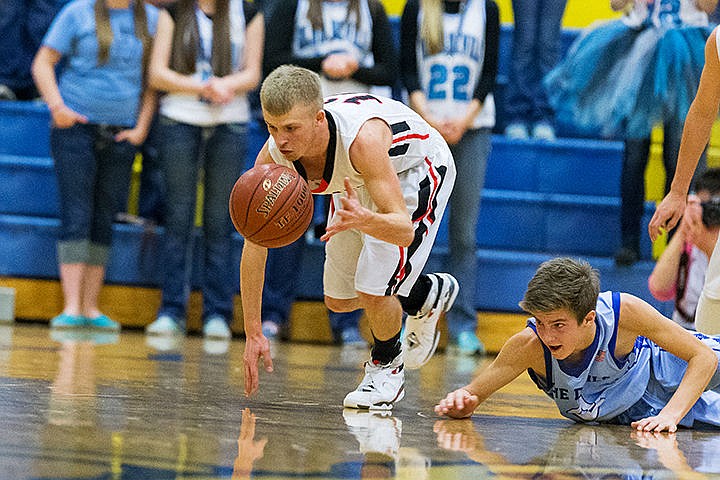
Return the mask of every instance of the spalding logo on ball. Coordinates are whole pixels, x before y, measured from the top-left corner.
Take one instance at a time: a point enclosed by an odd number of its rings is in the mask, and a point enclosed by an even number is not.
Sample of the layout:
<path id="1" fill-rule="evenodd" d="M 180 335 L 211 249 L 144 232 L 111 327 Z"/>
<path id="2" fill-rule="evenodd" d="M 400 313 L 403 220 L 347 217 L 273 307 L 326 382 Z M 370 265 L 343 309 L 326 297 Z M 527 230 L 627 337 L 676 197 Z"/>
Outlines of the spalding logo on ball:
<path id="1" fill-rule="evenodd" d="M 267 248 L 275 248 L 289 245 L 302 236 L 307 229 L 313 217 L 313 202 L 310 190 L 304 179 L 294 170 L 284 166 L 272 163 L 258 165 L 245 172 L 235 183 L 229 199 L 229 210 L 232 221 L 236 229 L 247 240 Z"/>

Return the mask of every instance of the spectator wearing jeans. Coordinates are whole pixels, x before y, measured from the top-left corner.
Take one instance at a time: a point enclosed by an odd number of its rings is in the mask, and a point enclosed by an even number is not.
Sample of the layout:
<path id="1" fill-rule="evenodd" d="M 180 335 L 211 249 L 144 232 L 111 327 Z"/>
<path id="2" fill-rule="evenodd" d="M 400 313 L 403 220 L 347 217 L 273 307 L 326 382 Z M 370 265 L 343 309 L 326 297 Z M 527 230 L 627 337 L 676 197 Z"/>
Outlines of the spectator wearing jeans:
<path id="1" fill-rule="evenodd" d="M 147 134 L 155 107 L 154 93 L 145 88 L 144 73 L 157 18 L 157 10 L 151 6 L 126 0 L 77 0 L 67 5 L 54 20 L 33 63 L 32 70 L 36 85 L 52 114 L 51 149 L 59 185 L 61 218 L 58 251 L 60 275 L 64 298 L 64 311 L 51 320 L 51 326 L 59 328 L 89 326 L 117 331 L 121 326 L 100 312 L 98 302 L 110 249 L 113 217 L 121 210 L 129 183 L 132 165 L 138 145 L 142 144 Z M 60 76 L 56 78 L 55 67 L 62 59 L 65 65 Z"/>
<path id="2" fill-rule="evenodd" d="M 161 11 L 150 66 L 150 84 L 166 94 L 160 99 L 159 116 L 160 139 L 159 156 L 165 182 L 167 203 L 163 257 L 164 270 L 161 305 L 156 320 L 146 327 L 146 334 L 166 337 L 184 333 L 191 281 L 197 183 L 201 177 L 204 183 L 203 234 L 200 280 L 203 297 L 203 333 L 206 338 L 225 340 L 230 339 L 235 287 L 232 278 L 237 266 L 233 264 L 231 253 L 233 228 L 228 211 L 228 199 L 234 183 L 243 171 L 250 109 L 246 93 L 255 88 L 260 78 L 263 40 L 263 17 L 252 4 L 238 0 L 180 0 Z"/>
<path id="3" fill-rule="evenodd" d="M 542 83 L 543 78 L 553 69 L 559 60 L 561 24 L 567 0 L 512 0 L 514 23 L 510 69 L 504 108 L 509 121 L 504 134 L 512 139 L 526 139 L 530 137 L 550 141 L 555 140 L 554 115 Z"/>

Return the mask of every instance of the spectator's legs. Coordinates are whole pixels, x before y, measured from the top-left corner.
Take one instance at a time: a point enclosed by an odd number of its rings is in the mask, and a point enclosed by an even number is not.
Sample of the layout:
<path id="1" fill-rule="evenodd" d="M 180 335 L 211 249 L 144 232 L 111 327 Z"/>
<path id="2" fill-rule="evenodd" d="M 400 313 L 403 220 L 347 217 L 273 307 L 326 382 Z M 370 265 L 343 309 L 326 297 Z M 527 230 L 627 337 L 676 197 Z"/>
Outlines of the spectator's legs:
<path id="1" fill-rule="evenodd" d="M 644 172 L 647 164 L 650 144 L 650 138 L 642 139 L 626 139 L 625 144 L 623 164 L 621 179 L 621 248 L 616 255 L 616 264 L 624 266 L 631 265 L 639 259 L 640 225 L 643 212 L 645 197 Z"/>
<path id="2" fill-rule="evenodd" d="M 64 298 L 64 313 L 68 315 L 80 316 L 82 307 L 82 285 L 85 268 L 88 261 L 89 241 L 92 216 L 95 173 L 97 168 L 94 153 L 94 142 L 93 127 L 79 124 L 67 129 L 52 128 L 50 142 L 58 184 L 60 203 L 60 226 L 58 246 L 58 258 L 60 266 L 60 275 Z"/>
<path id="3" fill-rule="evenodd" d="M 565 10 L 566 0 L 543 0 L 537 2 L 539 7 L 536 13 L 538 25 L 537 36 L 537 47 L 538 77 L 535 86 L 534 104 L 535 110 L 532 115 L 539 120 L 552 125 L 554 120 L 553 111 L 548 102 L 547 95 L 542 85 L 542 80 L 558 63 L 560 56 L 560 45 L 562 18 Z"/>
<path id="4" fill-rule="evenodd" d="M 305 237 L 299 239 L 286 247 L 268 250 L 265 280 L 263 291 L 262 312 L 263 329 L 266 336 L 271 337 L 279 335 L 284 340 L 287 336 L 287 330 L 290 311 L 297 294 L 297 288 L 305 245 Z"/>
<path id="5" fill-rule="evenodd" d="M 232 234 L 234 230 L 228 211 L 228 199 L 234 184 L 245 168 L 245 147 L 247 143 L 247 124 L 226 124 L 216 126 L 207 142 L 205 159 L 205 185 L 203 225 L 204 239 L 203 320 L 216 316 L 222 317 L 228 324 L 232 323 L 233 313 L 233 297 L 237 286 L 231 281 L 237 268 L 232 261 Z"/>
<path id="6" fill-rule="evenodd" d="M 88 264 L 86 271 L 83 295 L 83 314 L 89 318 L 95 318 L 101 314 L 98 307 L 99 294 L 102 286 L 112 238 L 112 227 L 114 216 L 124 208 L 123 201 L 127 196 L 127 190 L 130 182 L 131 170 L 137 148 L 128 142 L 115 142 L 113 138 L 115 131 L 103 131 L 99 126 L 95 144 L 95 157 L 97 166 L 94 187 L 94 193 Z"/>
<path id="7" fill-rule="evenodd" d="M 163 261 L 164 271 L 163 276 L 162 299 L 159 315 L 168 315 L 184 327 L 186 309 L 191 287 L 193 236 L 197 185 L 200 160 L 200 149 L 202 141 L 202 128 L 180 123 L 161 116 L 160 121 L 163 138 L 160 149 L 160 159 L 167 188 L 167 215 L 165 225 L 165 237 L 163 247 Z"/>
<path id="8" fill-rule="evenodd" d="M 537 13 L 539 8 L 537 0 L 513 0 L 514 25 L 511 61 L 509 75 L 509 83 L 507 87 L 505 108 L 510 122 L 528 122 L 532 113 L 533 97 L 535 93 L 532 82 L 537 80 L 530 77 L 535 69 L 535 44 L 537 36 Z"/>
<path id="9" fill-rule="evenodd" d="M 450 242 L 449 257 L 449 272 L 458 280 L 460 287 L 458 295 L 453 307 L 447 316 L 450 341 L 457 343 L 461 332 L 467 332 L 474 336 L 477 325 L 477 319 L 475 307 L 477 266 L 476 248 L 477 224 L 488 156 L 491 148 L 491 135 L 489 129 L 479 129 L 477 130 L 468 130 L 460 143 L 451 147 L 457 170 L 460 174 L 456 178 L 455 185 L 450 200 L 449 235 Z M 478 343 L 477 348 L 483 347 Z"/>

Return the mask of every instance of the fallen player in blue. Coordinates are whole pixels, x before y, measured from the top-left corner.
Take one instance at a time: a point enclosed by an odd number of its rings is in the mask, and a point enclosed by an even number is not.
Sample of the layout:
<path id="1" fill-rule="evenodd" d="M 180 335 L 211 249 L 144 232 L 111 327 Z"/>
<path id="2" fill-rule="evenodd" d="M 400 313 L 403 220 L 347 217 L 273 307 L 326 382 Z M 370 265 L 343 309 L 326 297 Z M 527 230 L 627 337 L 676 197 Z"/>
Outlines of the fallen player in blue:
<path id="1" fill-rule="evenodd" d="M 495 360 L 466 386 L 449 393 L 434 409 L 438 414 L 460 419 L 470 416 L 481 402 L 527 370 L 534 382 L 554 400 L 563 416 L 581 423 L 593 422 L 631 425 L 638 430 L 675 432 L 678 426 L 692 427 L 698 423 L 720 426 L 720 371 L 718 365 L 720 338 L 688 331 L 661 314 L 649 304 L 630 294 L 615 292 L 599 292 L 599 275 L 588 263 L 566 258 L 557 258 L 543 263 L 532 278 L 520 306 L 532 315 L 525 329 L 511 337 L 504 345 Z"/>

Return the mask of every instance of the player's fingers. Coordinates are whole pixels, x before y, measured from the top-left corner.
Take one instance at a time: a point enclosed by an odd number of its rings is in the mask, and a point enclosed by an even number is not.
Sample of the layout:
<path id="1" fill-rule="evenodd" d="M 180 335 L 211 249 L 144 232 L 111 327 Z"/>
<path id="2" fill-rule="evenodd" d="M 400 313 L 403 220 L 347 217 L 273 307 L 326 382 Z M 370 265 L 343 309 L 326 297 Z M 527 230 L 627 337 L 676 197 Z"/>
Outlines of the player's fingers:
<path id="1" fill-rule="evenodd" d="M 269 351 L 265 351 L 262 356 L 263 362 L 266 372 L 271 373 L 274 371 L 272 358 Z"/>
<path id="2" fill-rule="evenodd" d="M 458 390 L 454 392 L 454 397 L 453 402 L 454 408 L 458 410 L 462 410 L 464 408 L 465 392 L 462 390 Z"/>
<path id="3" fill-rule="evenodd" d="M 245 392 L 246 396 L 252 395 L 257 387 L 258 382 L 257 379 L 257 366 L 252 364 L 248 360 L 245 363 Z"/>
<path id="4" fill-rule="evenodd" d="M 344 179 L 344 184 L 346 192 L 348 198 L 353 198 L 357 197 L 357 195 L 350 182 L 350 178 L 346 177 Z"/>

